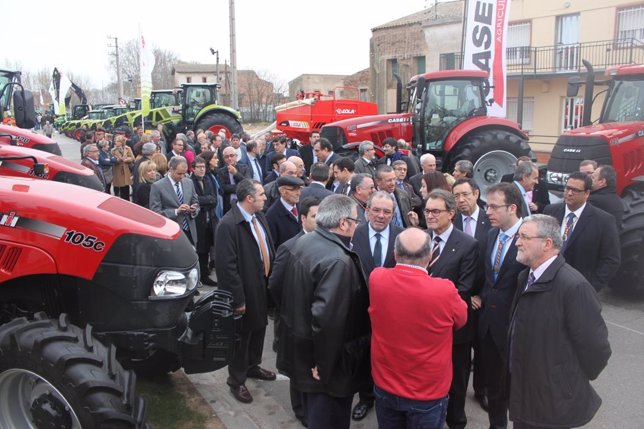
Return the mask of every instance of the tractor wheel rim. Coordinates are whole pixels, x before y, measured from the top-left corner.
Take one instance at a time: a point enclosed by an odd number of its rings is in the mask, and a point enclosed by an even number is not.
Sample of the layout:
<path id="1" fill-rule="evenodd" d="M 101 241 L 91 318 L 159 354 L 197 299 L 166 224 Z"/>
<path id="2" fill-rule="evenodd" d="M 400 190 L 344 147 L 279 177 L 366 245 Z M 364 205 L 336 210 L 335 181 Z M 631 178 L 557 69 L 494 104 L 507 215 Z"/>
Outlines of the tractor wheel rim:
<path id="1" fill-rule="evenodd" d="M 488 188 L 493 185 L 499 183 L 503 175 L 513 173 L 517 158 L 509 152 L 500 150 L 495 150 L 486 153 L 478 159 L 473 169 L 473 178 L 481 189 L 481 197 L 485 200 Z"/>
<path id="2" fill-rule="evenodd" d="M 80 421 L 72 407 L 58 389 L 45 379 L 30 371 L 23 369 L 11 369 L 0 373 L 0 427 L 7 428 L 13 428 L 32 427 L 37 429 L 41 427 L 59 427 L 73 429 L 83 429 Z M 41 411 L 40 416 L 49 413 L 51 419 L 43 426 L 38 425 L 32 412 L 33 407 L 42 407 L 35 412 Z M 46 397 L 49 404 L 54 404 L 59 412 L 58 416 L 52 413 L 51 406 L 46 409 L 37 403 L 43 403 L 38 399 Z"/>

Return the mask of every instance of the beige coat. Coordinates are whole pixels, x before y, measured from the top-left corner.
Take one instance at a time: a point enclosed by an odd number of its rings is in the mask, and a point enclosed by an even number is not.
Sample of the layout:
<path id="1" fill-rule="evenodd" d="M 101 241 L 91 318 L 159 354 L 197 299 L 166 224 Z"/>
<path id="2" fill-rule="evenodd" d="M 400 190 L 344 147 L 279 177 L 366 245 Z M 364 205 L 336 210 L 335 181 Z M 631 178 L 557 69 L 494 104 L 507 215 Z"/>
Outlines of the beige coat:
<path id="1" fill-rule="evenodd" d="M 121 147 L 116 147 L 112 149 L 112 154 L 116 157 L 118 161 L 113 167 L 113 176 L 112 185 L 115 187 L 122 187 L 132 185 L 132 175 L 130 167 L 135 160 L 132 150 L 129 146 L 123 146 Z"/>

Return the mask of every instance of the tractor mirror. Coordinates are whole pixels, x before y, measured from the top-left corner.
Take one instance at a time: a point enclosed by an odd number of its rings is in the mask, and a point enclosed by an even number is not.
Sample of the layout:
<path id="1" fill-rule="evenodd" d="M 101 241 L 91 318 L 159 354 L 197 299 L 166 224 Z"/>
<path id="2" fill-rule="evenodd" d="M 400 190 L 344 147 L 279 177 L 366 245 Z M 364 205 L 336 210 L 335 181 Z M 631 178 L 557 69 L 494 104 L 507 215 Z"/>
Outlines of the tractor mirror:
<path id="1" fill-rule="evenodd" d="M 33 165 L 33 169 L 34 175 L 40 177 L 45 175 L 46 173 L 46 164 L 40 163 L 36 163 Z"/>
<path id="2" fill-rule="evenodd" d="M 21 128 L 33 128 L 36 124 L 36 117 L 34 107 L 33 96 L 31 91 L 25 90 L 14 91 L 13 98 L 14 116 L 16 121 L 16 125 Z"/>
<path id="3" fill-rule="evenodd" d="M 580 78 L 574 76 L 570 78 L 569 79 L 567 83 L 567 97 L 576 97 L 578 94 L 581 83 Z"/>

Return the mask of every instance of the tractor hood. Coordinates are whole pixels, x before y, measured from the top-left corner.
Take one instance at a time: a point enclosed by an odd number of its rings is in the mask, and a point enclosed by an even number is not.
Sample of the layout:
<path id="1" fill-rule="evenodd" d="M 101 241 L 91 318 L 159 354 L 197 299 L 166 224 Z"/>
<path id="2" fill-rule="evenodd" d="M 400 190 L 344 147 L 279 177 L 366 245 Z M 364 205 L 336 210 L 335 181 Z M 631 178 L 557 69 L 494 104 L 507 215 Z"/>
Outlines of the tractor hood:
<path id="1" fill-rule="evenodd" d="M 26 147 L 40 150 L 58 155 L 62 154 L 57 142 L 56 141 L 41 134 L 36 133 L 30 130 L 20 128 L 13 126 L 4 125 L 0 124 L 0 144 L 23 146 Z"/>
<path id="2" fill-rule="evenodd" d="M 28 243 L 51 255 L 59 255 L 55 259 L 59 274 L 83 274 L 88 278 L 92 278 L 97 268 L 115 241 L 124 234 L 148 237 L 157 241 L 176 240 L 181 234 L 178 224 L 137 205 L 101 192 L 56 182 L 25 178 L 3 177 L 0 181 L 0 241 Z"/>
<path id="3" fill-rule="evenodd" d="M 612 144 L 615 144 L 630 140 L 639 136 L 644 135 L 644 130 L 642 122 L 627 122 L 617 123 L 609 122 L 588 126 L 582 127 L 567 131 L 565 135 L 573 137 L 603 137 Z"/>
<path id="4" fill-rule="evenodd" d="M 371 141 L 377 145 L 381 145 L 383 138 L 391 137 L 397 140 L 402 138 L 406 141 L 411 141 L 413 133 L 412 115 L 409 113 L 396 114 L 371 115 L 337 121 L 323 126 L 321 130 L 321 136 L 329 139 L 335 150 L 339 150 L 339 148 L 345 144 L 367 140 Z"/>

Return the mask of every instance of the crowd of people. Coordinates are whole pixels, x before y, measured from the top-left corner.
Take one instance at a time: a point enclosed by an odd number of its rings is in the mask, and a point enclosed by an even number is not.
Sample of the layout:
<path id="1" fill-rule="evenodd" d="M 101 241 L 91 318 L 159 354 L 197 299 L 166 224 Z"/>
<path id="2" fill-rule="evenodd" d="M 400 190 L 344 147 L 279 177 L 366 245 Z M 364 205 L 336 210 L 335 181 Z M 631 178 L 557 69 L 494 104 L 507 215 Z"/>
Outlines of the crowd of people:
<path id="1" fill-rule="evenodd" d="M 385 139 L 379 159 L 373 142 L 361 142 L 356 161 L 336 154 L 330 142 L 313 131 L 308 145 L 291 149 L 287 137 L 268 134 L 252 140 L 246 135 L 213 134 L 208 131 L 178 136 L 166 147 L 157 133 L 147 138 L 141 132 L 130 141 L 119 135 L 109 144 L 99 132 L 82 147 L 83 163 L 94 169 L 108 191 L 176 221 L 199 254 L 202 282 L 232 291 L 239 338 L 227 381 L 233 396 L 244 404 L 254 400 L 245 384 L 247 378 L 274 381 L 277 374 L 260 366 L 268 318 L 274 317 L 277 370 L 289 377 L 292 411 L 305 427 L 348 428 L 352 420 L 362 420 L 374 406 L 380 428 L 466 428 L 465 400 L 471 373 L 475 398 L 488 414 L 491 428 L 506 428 L 512 419 L 515 428 L 569 428 L 588 424 L 602 402 L 590 384 L 607 364 L 611 351 L 596 292 L 608 284 L 620 264 L 619 231 L 622 213 L 615 209 L 615 170 L 586 160 L 566 181 L 562 203 L 551 204 L 537 166 L 528 158 L 519 158 L 514 173 L 488 189 L 484 205 L 469 160 L 459 160 L 450 173 L 439 172 L 434 155 L 406 156 L 403 142 Z M 360 395 L 352 410 L 353 395 Z"/>

